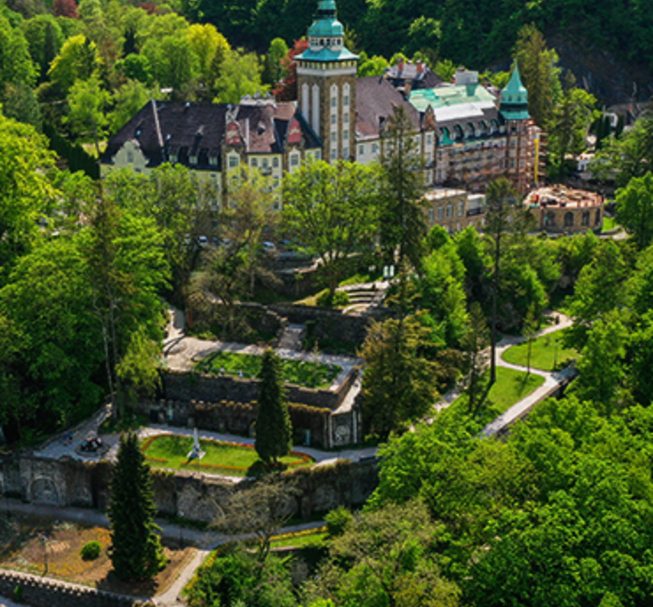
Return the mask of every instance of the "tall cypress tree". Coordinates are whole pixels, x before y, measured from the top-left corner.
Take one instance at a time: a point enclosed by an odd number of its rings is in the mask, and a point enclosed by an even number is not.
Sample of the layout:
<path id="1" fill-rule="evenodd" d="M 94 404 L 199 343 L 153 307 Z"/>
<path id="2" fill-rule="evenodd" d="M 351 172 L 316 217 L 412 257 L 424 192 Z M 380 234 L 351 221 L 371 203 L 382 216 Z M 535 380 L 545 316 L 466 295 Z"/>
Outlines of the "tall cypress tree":
<path id="1" fill-rule="evenodd" d="M 160 529 L 153 522 L 156 509 L 149 466 L 145 462 L 135 432 L 121 436 L 120 446 L 117 463 L 114 469 L 111 486 L 112 502 L 109 511 L 112 533 L 112 542 L 110 554 L 114 570 L 118 578 L 126 580 L 137 580 L 150 578 L 157 574 L 165 565 L 160 538 L 155 532 Z"/>
<path id="2" fill-rule="evenodd" d="M 260 381 L 259 385 L 258 408 L 256 422 L 256 433 L 255 448 L 260 458 L 267 463 L 276 463 L 278 458 L 288 454 L 292 447 L 292 427 L 284 391 L 281 361 L 278 355 L 272 350 L 268 348 L 263 355 L 261 370 L 258 377 Z"/>

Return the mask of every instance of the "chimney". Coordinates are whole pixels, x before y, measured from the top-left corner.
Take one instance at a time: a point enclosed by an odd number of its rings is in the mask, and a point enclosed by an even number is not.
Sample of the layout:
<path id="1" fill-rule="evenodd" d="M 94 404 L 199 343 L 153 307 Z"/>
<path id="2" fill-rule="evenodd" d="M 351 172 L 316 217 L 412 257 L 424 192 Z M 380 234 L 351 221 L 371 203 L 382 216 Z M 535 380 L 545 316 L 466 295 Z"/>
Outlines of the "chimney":
<path id="1" fill-rule="evenodd" d="M 416 70 L 418 75 L 422 73 L 424 68 L 424 65 L 422 61 L 418 61 L 416 64 Z"/>
<path id="2" fill-rule="evenodd" d="M 397 68 L 398 72 L 402 72 L 404 68 L 404 62 L 403 58 L 400 57 L 398 60 L 397 64 Z"/>

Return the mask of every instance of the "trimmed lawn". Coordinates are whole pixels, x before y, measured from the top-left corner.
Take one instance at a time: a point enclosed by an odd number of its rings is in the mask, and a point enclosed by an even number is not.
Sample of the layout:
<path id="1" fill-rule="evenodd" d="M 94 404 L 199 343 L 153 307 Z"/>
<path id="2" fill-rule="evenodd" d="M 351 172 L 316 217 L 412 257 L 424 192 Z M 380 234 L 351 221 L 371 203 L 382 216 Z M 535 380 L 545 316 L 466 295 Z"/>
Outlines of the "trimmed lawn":
<path id="1" fill-rule="evenodd" d="M 500 415 L 540 386 L 544 381 L 544 377 L 531 373 L 522 372 L 508 368 L 497 366 L 497 380 L 490 390 L 487 397 L 480 407 L 476 421 L 479 429 Z M 447 409 L 442 414 L 458 417 L 466 415 L 468 402 L 468 396 L 464 393 Z"/>
<path id="2" fill-rule="evenodd" d="M 543 384 L 545 378 L 539 375 L 529 374 L 504 367 L 497 367 L 497 380 L 490 390 L 488 399 L 492 404 L 494 409 L 500 414 L 504 412 Z"/>
<path id="3" fill-rule="evenodd" d="M 565 348 L 562 343 L 565 330 L 547 334 L 539 337 L 532 342 L 531 363 L 531 367 L 547 371 L 551 371 L 563 368 L 573 360 L 578 358 L 578 352 L 572 348 Z M 528 343 L 524 343 L 508 348 L 503 354 L 503 359 L 507 362 L 523 366 L 527 366 L 528 351 Z"/>
<path id="4" fill-rule="evenodd" d="M 611 217 L 604 215 L 602 227 L 602 232 L 611 231 L 619 227 L 619 225 L 615 217 Z"/>
<path id="5" fill-rule="evenodd" d="M 309 546 L 324 546 L 324 541 L 328 535 L 324 528 L 320 529 L 314 529 L 271 537 L 271 548 L 277 548 L 290 547 L 297 548 Z"/>
<path id="6" fill-rule="evenodd" d="M 288 359 L 282 359 L 283 373 L 285 383 L 293 384 L 310 388 L 321 389 L 328 388 L 341 370 L 341 366 L 317 362 Z M 241 371 L 243 378 L 256 378 L 260 370 L 262 357 L 257 355 L 220 351 L 211 354 L 203 360 L 197 363 L 196 367 L 197 371 L 217 375 L 223 373 L 229 375 L 238 376 Z"/>
<path id="7" fill-rule="evenodd" d="M 114 576 L 107 550 L 111 543 L 110 530 L 100 527 L 85 526 L 72 522 L 29 516 L 13 513 L 10 520 L 0 519 L 0 568 L 25 572 L 40 575 L 45 571 L 45 558 L 47 550 L 47 577 L 53 578 L 115 592 L 149 596 L 161 593 L 175 580 L 197 551 L 190 547 L 180 550 L 175 544 L 163 540 L 164 554 L 168 562 L 167 567 L 150 581 L 129 583 L 120 581 Z M 81 548 L 90 541 L 98 541 L 103 549 L 97 559 L 85 561 L 80 556 Z M 46 538 L 45 544 L 41 538 Z"/>
<path id="8" fill-rule="evenodd" d="M 192 450 L 193 438 L 188 436 L 161 434 L 146 439 L 142 444 L 142 449 L 149 464 L 154 467 L 201 471 L 234 476 L 246 476 L 255 475 L 264 470 L 264 463 L 259 458 L 254 448 L 248 445 L 231 443 L 200 439 L 200 444 L 205 456 L 199 461 L 188 462 L 187 455 Z M 313 460 L 308 456 L 294 452 L 280 459 L 281 463 L 286 468 L 304 467 L 312 465 Z"/>

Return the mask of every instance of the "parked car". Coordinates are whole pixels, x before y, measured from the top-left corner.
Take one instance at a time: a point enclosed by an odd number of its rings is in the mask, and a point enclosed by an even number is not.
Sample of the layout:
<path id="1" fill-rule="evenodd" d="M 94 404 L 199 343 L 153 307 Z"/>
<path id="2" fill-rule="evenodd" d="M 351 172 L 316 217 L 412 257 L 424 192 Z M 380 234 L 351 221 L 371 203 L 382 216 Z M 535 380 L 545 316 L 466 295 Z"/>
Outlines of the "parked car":
<path id="1" fill-rule="evenodd" d="M 196 239 L 197 244 L 201 247 L 206 247 L 209 243 L 209 241 L 207 237 L 203 235 L 199 235 Z"/>

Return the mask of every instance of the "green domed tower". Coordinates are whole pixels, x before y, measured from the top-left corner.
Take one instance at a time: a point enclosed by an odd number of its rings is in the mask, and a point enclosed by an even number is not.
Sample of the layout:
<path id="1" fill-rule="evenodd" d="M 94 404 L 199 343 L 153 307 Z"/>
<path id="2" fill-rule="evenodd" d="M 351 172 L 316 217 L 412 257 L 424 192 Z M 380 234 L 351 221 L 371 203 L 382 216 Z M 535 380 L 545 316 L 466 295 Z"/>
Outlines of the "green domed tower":
<path id="1" fill-rule="evenodd" d="M 532 185 L 534 178 L 534 165 L 536 161 L 534 151 L 534 141 L 536 129 L 528 111 L 528 91 L 522 84 L 517 64 L 516 63 L 509 82 L 502 92 L 499 110 L 506 123 L 507 142 L 506 175 L 521 191 L 525 191 Z"/>
<path id="2" fill-rule="evenodd" d="M 355 99 L 356 89 L 357 57 L 344 46 L 344 27 L 336 18 L 336 0 L 319 0 L 316 16 L 308 32 L 309 48 L 297 58 L 298 105 L 303 115 L 323 142 L 324 159 L 330 162 L 342 158 L 354 158 L 355 132 Z"/>

